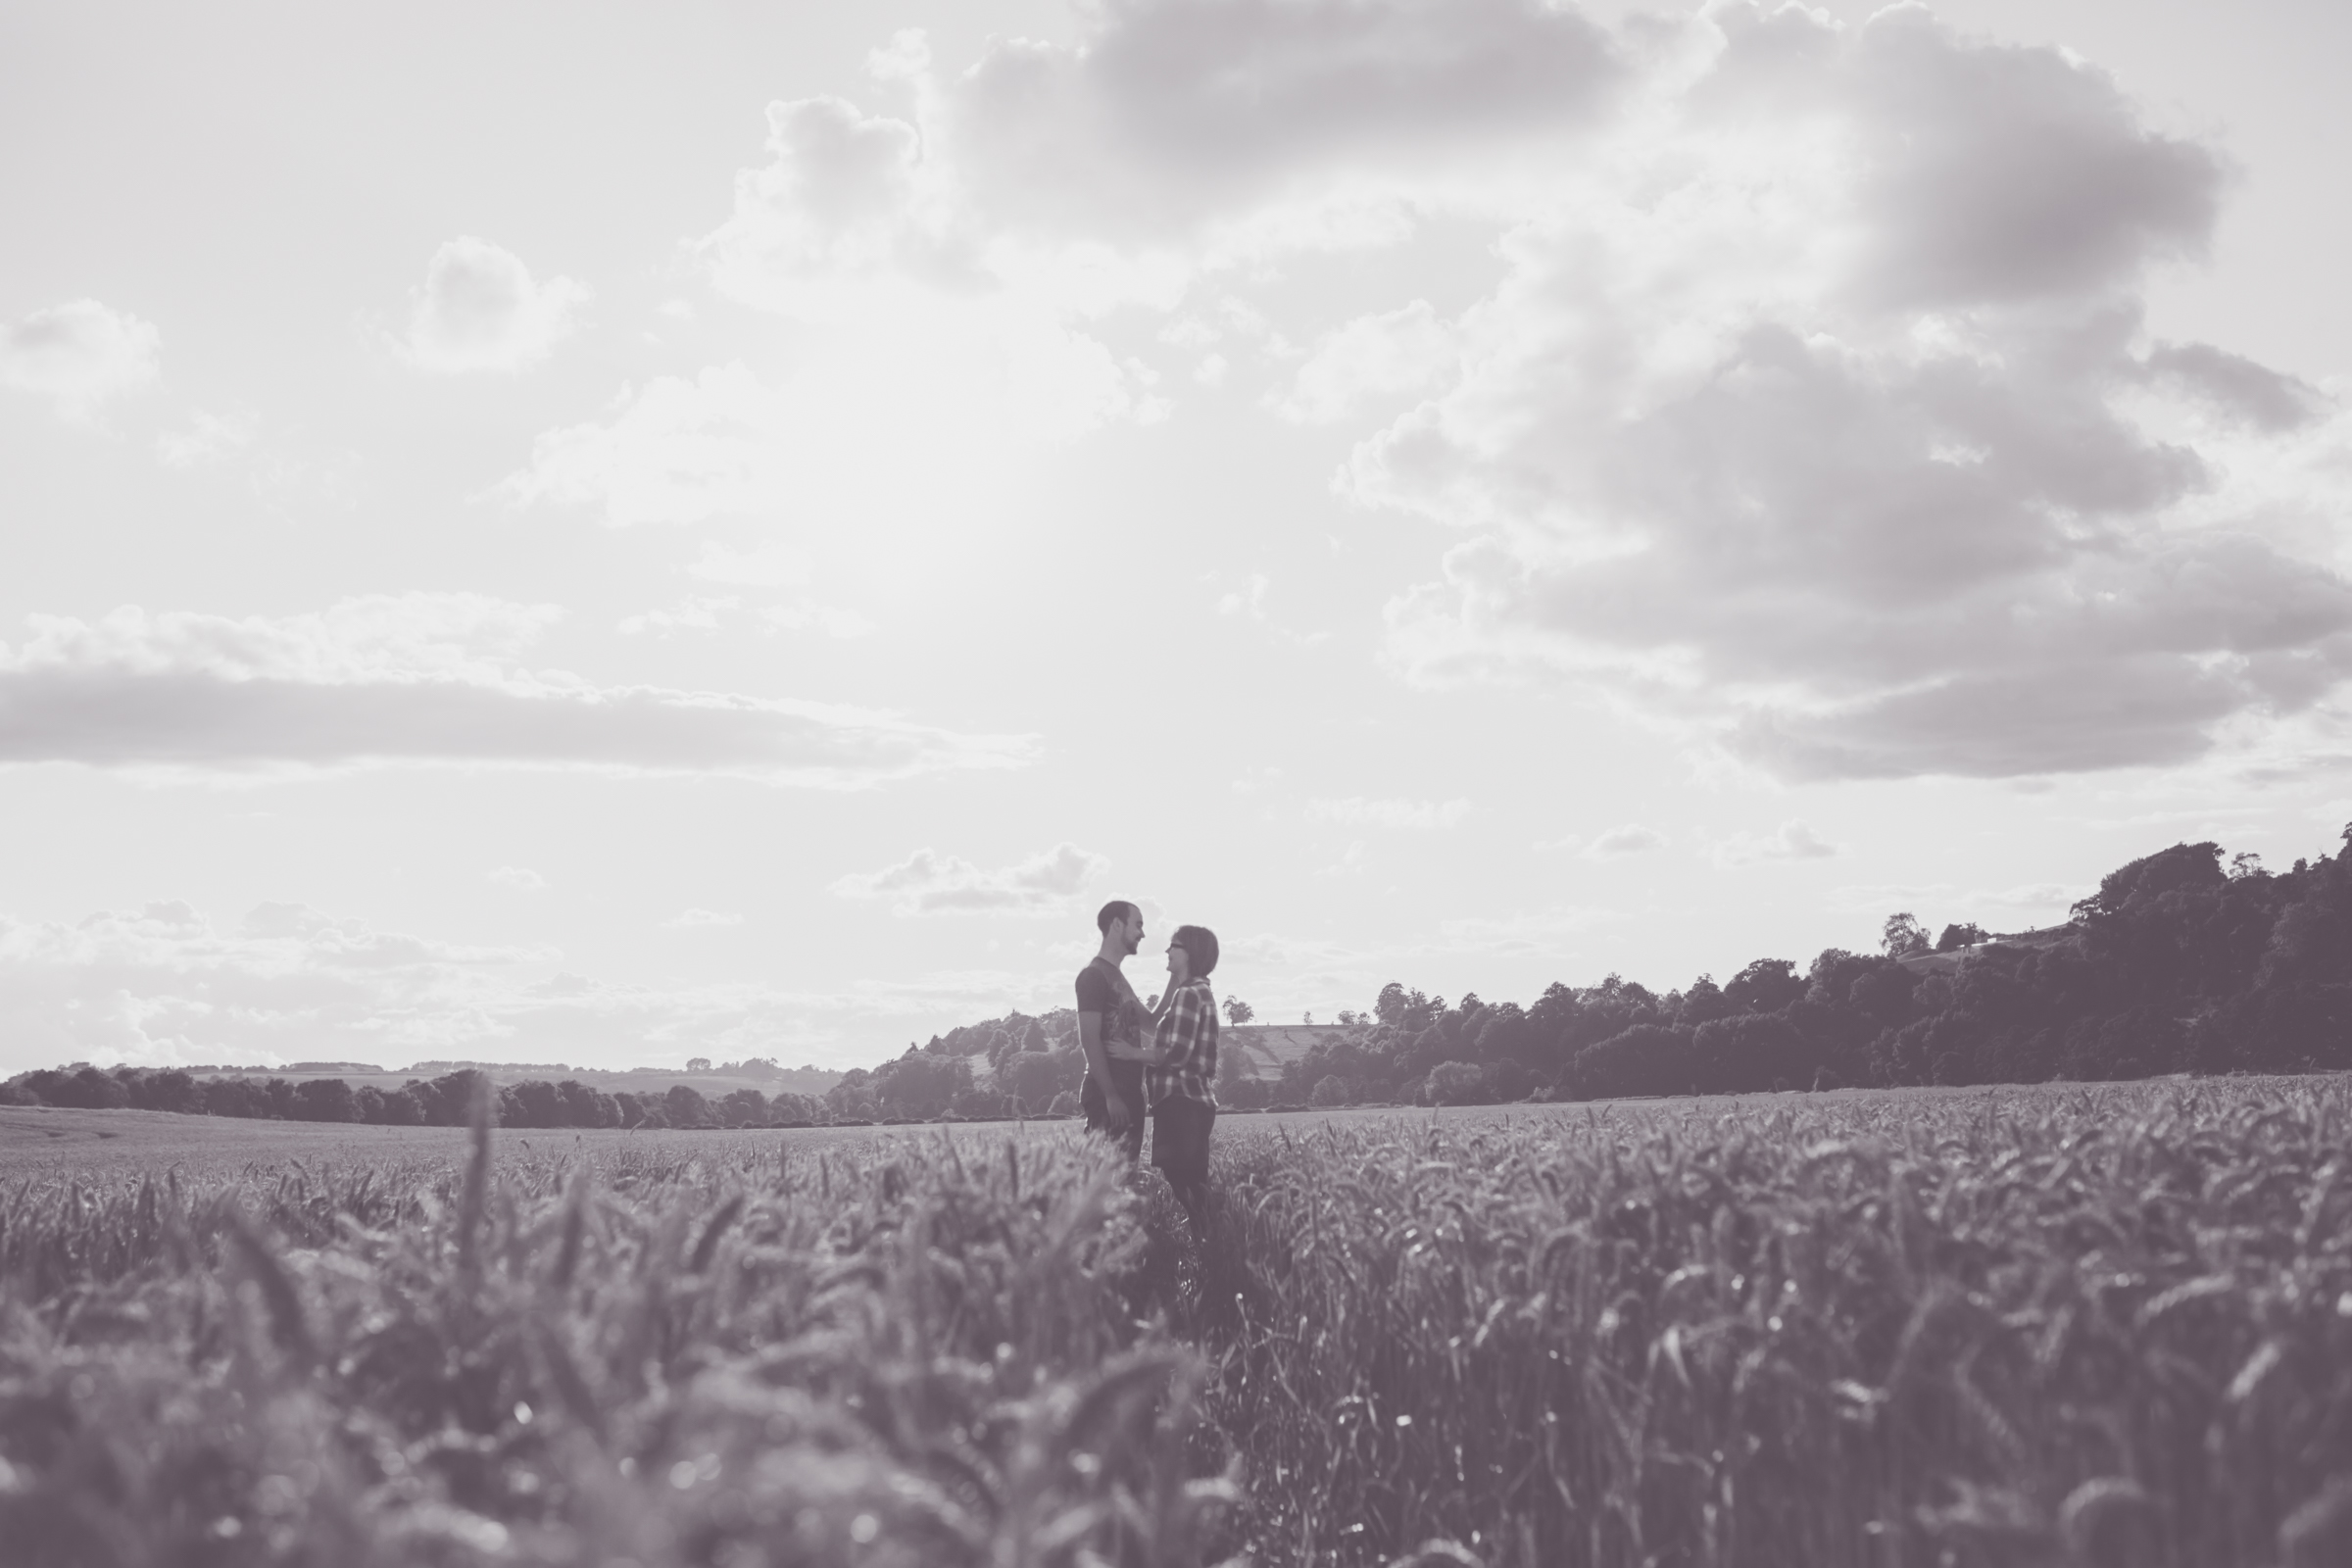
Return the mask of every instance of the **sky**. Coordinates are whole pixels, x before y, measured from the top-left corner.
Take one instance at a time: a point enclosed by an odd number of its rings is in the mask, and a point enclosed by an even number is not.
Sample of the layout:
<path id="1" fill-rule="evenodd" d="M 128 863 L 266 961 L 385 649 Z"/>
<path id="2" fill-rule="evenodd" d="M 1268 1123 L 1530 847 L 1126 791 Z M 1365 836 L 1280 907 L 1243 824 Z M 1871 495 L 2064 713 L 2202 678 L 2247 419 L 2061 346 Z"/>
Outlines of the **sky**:
<path id="1" fill-rule="evenodd" d="M 173 6 L 92 2 L 0 10 L 0 1066 L 456 1059 L 673 1066 L 693 1057 L 868 1066 L 954 1023 L 1063 1004 L 1109 898 L 1146 909 L 1145 981 L 1176 921 L 1220 934 L 1219 991 L 1281 1022 L 1368 1006 L 1384 982 L 1499 1002 L 1619 973 L 1663 991 L 1762 958 L 1873 947 L 1889 912 L 2008 931 L 2054 922 L 2115 865 L 2184 839 L 2286 861 L 2332 850 L 2352 811 L 2352 220 L 2333 155 L 2352 140 L 2352 102 L 2322 72 L 2352 53 L 2352 10 L 2328 0 L 2001 0 L 1687 9 L 1512 0 L 1102 0 L 1099 4 Z"/>

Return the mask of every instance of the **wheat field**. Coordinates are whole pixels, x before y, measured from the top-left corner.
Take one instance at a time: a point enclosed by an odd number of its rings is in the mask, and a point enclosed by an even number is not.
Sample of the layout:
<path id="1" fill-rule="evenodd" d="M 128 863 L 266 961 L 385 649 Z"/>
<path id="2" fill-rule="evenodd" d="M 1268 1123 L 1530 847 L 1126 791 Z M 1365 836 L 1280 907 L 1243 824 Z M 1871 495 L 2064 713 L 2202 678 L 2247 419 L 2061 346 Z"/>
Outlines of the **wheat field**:
<path id="1" fill-rule="evenodd" d="M 1908 1564 L 2317 1565 L 2352 1561 L 2352 1091 L 2342 1079 L 2281 1079 L 1817 1100 L 1795 1097 L 1315 1120 L 1233 1117 L 1219 1127 L 1210 1234 L 1194 1238 L 1153 1176 L 1133 1184 L 1068 1125 L 820 1139 L 791 1132 L 609 1139 L 445 1133 L 440 1145 L 317 1146 L 281 1159 L 44 1160 L 0 1188 L 0 1540 L 27 1564 L 1070 1564 L 1904 1565 Z"/>

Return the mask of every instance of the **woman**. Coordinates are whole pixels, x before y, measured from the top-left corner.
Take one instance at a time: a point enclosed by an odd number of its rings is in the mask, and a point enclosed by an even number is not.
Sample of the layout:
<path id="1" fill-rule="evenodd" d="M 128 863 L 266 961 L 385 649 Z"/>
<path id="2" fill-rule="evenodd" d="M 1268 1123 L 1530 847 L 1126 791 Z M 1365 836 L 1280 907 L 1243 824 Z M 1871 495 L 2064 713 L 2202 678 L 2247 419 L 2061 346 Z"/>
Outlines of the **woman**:
<path id="1" fill-rule="evenodd" d="M 1160 1002 L 1152 1055 L 1146 1071 L 1146 1093 L 1152 1116 L 1152 1162 L 1164 1172 L 1198 1238 L 1206 1239 L 1207 1144 L 1217 1111 L 1212 1089 L 1218 1071 L 1218 1026 L 1216 1003 L 1207 981 L 1220 955 L 1216 937 L 1204 927 L 1185 925 L 1173 932 L 1167 951 L 1170 989 Z"/>

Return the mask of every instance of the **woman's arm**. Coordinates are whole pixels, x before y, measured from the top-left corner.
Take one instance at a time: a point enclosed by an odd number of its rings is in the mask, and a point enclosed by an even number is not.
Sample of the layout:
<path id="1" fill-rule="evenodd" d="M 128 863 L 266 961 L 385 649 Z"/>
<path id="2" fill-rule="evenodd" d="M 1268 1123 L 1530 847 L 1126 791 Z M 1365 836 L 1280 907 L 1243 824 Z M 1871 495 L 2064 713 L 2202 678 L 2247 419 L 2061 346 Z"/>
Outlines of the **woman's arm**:
<path id="1" fill-rule="evenodd" d="M 1203 1028 L 1203 1018 L 1213 1021 L 1213 1003 L 1204 1002 L 1205 988 L 1189 985 L 1173 986 L 1163 1001 L 1162 1017 L 1154 1032 L 1152 1059 L 1154 1065 L 1164 1066 L 1185 1059 L 1196 1047 Z"/>

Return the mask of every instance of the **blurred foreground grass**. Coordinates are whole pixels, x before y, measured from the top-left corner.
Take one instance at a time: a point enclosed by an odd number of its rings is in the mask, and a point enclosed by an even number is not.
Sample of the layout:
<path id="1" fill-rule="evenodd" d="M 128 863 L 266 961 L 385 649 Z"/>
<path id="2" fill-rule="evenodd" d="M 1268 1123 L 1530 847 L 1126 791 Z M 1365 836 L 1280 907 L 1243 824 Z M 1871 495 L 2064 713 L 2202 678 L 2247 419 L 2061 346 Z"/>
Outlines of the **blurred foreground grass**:
<path id="1" fill-rule="evenodd" d="M 633 1146 L 499 1134 L 495 1158 L 418 1152 L 169 1179 L 55 1168 L 0 1191 L 0 1556 L 47 1565 L 181 1563 L 1205 1564 L 1242 1551 L 1257 1562 L 1737 1565 L 2343 1565 L 2352 1549 L 2352 1086 L 2308 1079 L 1353 1118 L 1322 1126 L 1235 1116 L 1219 1126 L 1212 1234 L 1195 1242 L 1152 1177 L 1140 1198 L 1067 1126 L 809 1142 L 771 1133 Z"/>
<path id="2" fill-rule="evenodd" d="M 1221 1359 L 1208 1406 L 1244 1460 L 1269 1560 L 1401 1554 L 1434 1538 L 1494 1563 L 1757 1565 L 2095 1564 L 2117 1568 L 2345 1568 L 2352 1545 L 2352 1084 L 2333 1078 L 1996 1090 L 1962 1096 L 1654 1102 L 1434 1126 L 1400 1121 L 1229 1137 L 1222 1162 L 1217 1239 L 1173 1321 Z"/>
<path id="3" fill-rule="evenodd" d="M 1143 1238 L 1115 1170 L 1075 1136 L 914 1144 L 886 1139 L 802 1152 L 751 1138 L 573 1156 L 559 1145 L 490 1156 L 486 1128 L 475 1158 L 93 1183 L 63 1175 L 19 1186 L 0 1216 L 0 1557 L 28 1564 L 434 1563 L 666 1564 L 1195 1564 L 1214 1560 L 1230 1489 L 1195 1414 L 1200 1358 L 1137 1324 L 1124 1294 Z"/>

